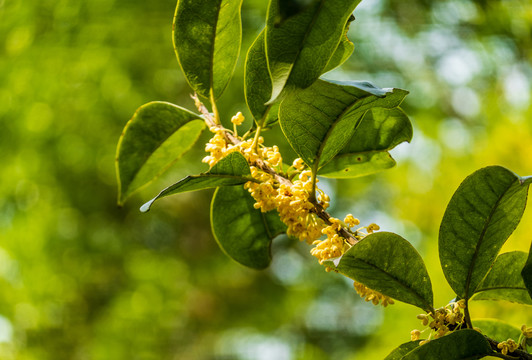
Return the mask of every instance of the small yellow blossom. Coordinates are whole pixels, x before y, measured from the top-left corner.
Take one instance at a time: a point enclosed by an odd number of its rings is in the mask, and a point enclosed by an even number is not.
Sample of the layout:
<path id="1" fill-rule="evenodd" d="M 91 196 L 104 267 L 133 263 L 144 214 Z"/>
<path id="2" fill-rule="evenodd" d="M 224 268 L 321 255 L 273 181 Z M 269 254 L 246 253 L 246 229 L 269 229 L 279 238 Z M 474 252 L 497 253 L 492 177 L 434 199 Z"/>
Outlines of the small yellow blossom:
<path id="1" fill-rule="evenodd" d="M 411 341 L 415 341 L 419 340 L 421 334 L 420 330 L 415 329 L 411 331 Z"/>
<path id="2" fill-rule="evenodd" d="M 241 125 L 245 119 L 242 113 L 240 112 L 239 112 L 231 118 L 231 122 L 236 125 Z"/>
<path id="3" fill-rule="evenodd" d="M 371 289 L 360 283 L 354 281 L 354 287 L 357 293 L 363 298 L 365 298 L 365 301 L 371 301 L 374 305 L 378 305 L 380 302 L 383 307 L 394 304 L 394 300 L 389 297 L 382 294 L 381 293 Z"/>
<path id="4" fill-rule="evenodd" d="M 422 320 L 422 324 L 425 326 L 427 326 L 429 322 L 429 316 L 425 314 L 419 314 L 418 316 L 417 314 L 417 319 Z"/>
<path id="5" fill-rule="evenodd" d="M 501 352 L 503 355 L 507 355 L 510 351 L 510 353 L 513 352 L 518 349 L 519 345 L 512 339 L 508 339 L 505 341 L 500 342 L 497 346 L 497 348 L 501 350 Z"/>
<path id="6" fill-rule="evenodd" d="M 305 168 L 305 166 L 304 162 L 301 158 L 297 158 L 293 161 L 292 165 L 296 170 L 301 171 Z"/>
<path id="7" fill-rule="evenodd" d="M 350 228 L 351 228 L 360 224 L 360 221 L 356 218 L 354 218 L 352 214 L 348 214 L 344 219 L 344 223 Z"/>
<path id="8" fill-rule="evenodd" d="M 532 327 L 527 327 L 524 323 L 521 328 L 522 334 L 527 338 L 532 338 Z"/>
<path id="9" fill-rule="evenodd" d="M 366 229 L 367 229 L 368 233 L 374 233 L 372 232 L 376 231 L 380 230 L 380 226 L 376 224 L 372 223 L 373 224 L 368 225 Z"/>

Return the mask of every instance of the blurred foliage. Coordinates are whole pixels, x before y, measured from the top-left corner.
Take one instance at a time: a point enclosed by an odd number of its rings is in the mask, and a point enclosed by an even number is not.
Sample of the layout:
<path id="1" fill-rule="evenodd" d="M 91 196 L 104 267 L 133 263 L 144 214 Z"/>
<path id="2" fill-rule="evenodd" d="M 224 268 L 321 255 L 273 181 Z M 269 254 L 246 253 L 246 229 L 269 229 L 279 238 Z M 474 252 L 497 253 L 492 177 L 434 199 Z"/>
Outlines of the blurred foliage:
<path id="1" fill-rule="evenodd" d="M 179 70 L 172 47 L 171 24 L 175 3 L 170 1 L 80 0 L 35 1 L 0 0 L 0 208 L 0 359 L 378 359 L 409 338 L 410 329 L 419 327 L 415 307 L 399 304 L 384 310 L 362 302 L 343 277 L 327 273 L 308 255 L 309 247 L 283 238 L 274 241 L 274 262 L 269 270 L 258 272 L 237 265 L 220 252 L 207 226 L 210 192 L 177 195 L 161 201 L 161 206 L 147 214 L 140 214 L 137 206 L 183 175 L 206 169 L 200 162 L 204 149 L 198 148 L 185 156 L 178 167 L 130 200 L 124 208 L 117 208 L 114 167 L 115 145 L 123 126 L 138 106 L 153 100 L 170 101 L 193 109 L 189 88 Z M 380 174 L 354 180 L 322 180 L 323 188 L 331 195 L 333 216 L 352 212 L 364 222 L 378 222 L 383 229 L 400 233 L 422 252 L 435 285 L 435 304 L 440 307 L 450 300 L 451 290 L 443 280 L 437 255 L 437 230 L 447 203 L 463 178 L 482 166 L 499 163 L 521 175 L 532 175 L 532 111 L 530 107 L 532 79 L 532 4 L 526 0 L 372 0 L 365 0 L 357 9 L 349 33 L 356 50 L 346 65 L 326 75 L 332 79 L 370 80 L 380 87 L 399 87 L 412 91 L 403 106 L 414 122 L 414 141 L 393 151 L 399 166 Z M 244 41 L 237 74 L 221 100 L 219 109 L 225 118 L 244 108 L 242 68 L 245 51 L 263 26 L 266 3 L 260 0 L 245 0 L 243 10 Z M 507 303 L 485 304 L 481 301 L 472 308 L 472 316 L 501 318 L 516 326 L 532 321 L 531 309 Z M 531 205 L 505 249 L 528 251 L 532 232 Z M 267 143 L 281 142 L 279 129 L 266 133 Z"/>

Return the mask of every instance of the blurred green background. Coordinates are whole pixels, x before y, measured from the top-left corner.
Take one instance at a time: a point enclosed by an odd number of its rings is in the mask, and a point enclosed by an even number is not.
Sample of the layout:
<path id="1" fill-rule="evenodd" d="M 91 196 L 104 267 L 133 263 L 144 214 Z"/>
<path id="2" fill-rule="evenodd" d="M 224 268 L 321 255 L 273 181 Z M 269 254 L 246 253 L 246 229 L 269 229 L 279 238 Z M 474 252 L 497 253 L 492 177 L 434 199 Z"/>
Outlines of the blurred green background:
<path id="1" fill-rule="evenodd" d="M 153 100 L 169 101 L 193 109 L 190 91 L 177 65 L 170 36 L 175 1 L 103 0 L 0 0 L 0 359 L 381 359 L 394 347 L 410 339 L 410 330 L 420 327 L 415 307 L 400 304 L 384 309 L 363 302 L 353 290 L 351 281 L 325 272 L 309 254 L 309 246 L 279 238 L 274 242 L 272 267 L 261 272 L 246 269 L 224 256 L 210 234 L 208 212 L 211 191 L 168 197 L 146 215 L 137 208 L 165 186 L 187 174 L 205 170 L 202 145 L 188 154 L 166 175 L 136 195 L 121 209 L 116 206 L 115 147 L 123 127 L 138 106 Z M 520 175 L 532 175 L 532 115 L 531 110 L 532 62 L 532 3 L 527 0 L 365 0 L 356 10 L 349 36 L 357 46 L 349 62 L 325 77 L 337 79 L 368 80 L 381 87 L 400 87 L 411 91 L 403 106 L 414 123 L 414 141 L 393 151 L 399 166 L 384 173 L 350 181 L 320 181 L 320 185 L 331 195 L 333 216 L 352 212 L 365 223 L 378 222 L 384 230 L 397 232 L 412 242 L 425 258 L 433 281 L 437 307 L 453 299 L 440 268 L 437 253 L 437 230 L 448 200 L 463 178 L 482 166 L 503 164 Z M 263 26 L 266 5 L 264 0 L 244 0 L 242 13 L 244 30 L 243 48 L 236 75 L 219 105 L 225 119 L 246 106 L 243 102 L 242 71 L 246 49 Z M 501 318 L 516 326 L 532 322 L 531 308 L 507 303 L 473 303 L 472 316 Z M 532 211 L 529 205 L 521 224 L 504 249 L 528 251 L 532 236 Z M 270 144 L 281 141 L 279 130 L 265 134 Z M 281 146 L 287 157 L 294 156 L 286 146 Z"/>

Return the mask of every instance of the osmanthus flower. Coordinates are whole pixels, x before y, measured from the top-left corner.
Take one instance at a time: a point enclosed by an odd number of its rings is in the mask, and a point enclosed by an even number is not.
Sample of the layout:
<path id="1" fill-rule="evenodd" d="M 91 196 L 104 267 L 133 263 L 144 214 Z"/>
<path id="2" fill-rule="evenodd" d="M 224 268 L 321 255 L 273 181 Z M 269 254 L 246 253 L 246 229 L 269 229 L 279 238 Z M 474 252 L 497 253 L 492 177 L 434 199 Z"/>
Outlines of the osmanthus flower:
<path id="1" fill-rule="evenodd" d="M 379 305 L 379 303 L 384 307 L 394 304 L 394 300 L 391 298 L 367 287 L 364 285 L 355 281 L 354 283 L 354 287 L 357 293 L 363 298 L 365 298 L 365 301 L 371 301 L 375 305 Z"/>
<path id="2" fill-rule="evenodd" d="M 343 222 L 336 218 L 328 217 L 328 223 L 317 215 L 316 209 L 318 205 L 325 209 L 329 208 L 330 197 L 315 185 L 312 173 L 301 158 L 295 159 L 288 171 L 291 180 L 279 182 L 272 171 L 264 171 L 264 165 L 276 171 L 282 169 L 283 160 L 277 145 L 269 147 L 263 145 L 264 139 L 260 136 L 247 140 L 238 137 L 236 126 L 243 124 L 244 116 L 239 111 L 231 120 L 234 126 L 233 136 L 239 140 L 228 142 L 227 130 L 217 126 L 211 126 L 209 130 L 215 134 L 206 145 L 205 150 L 210 154 L 201 161 L 208 163 L 211 167 L 228 154 L 237 151 L 243 155 L 249 164 L 251 175 L 256 181 L 247 182 L 244 186 L 255 200 L 254 208 L 259 209 L 263 212 L 277 210 L 281 219 L 287 226 L 287 235 L 314 245 L 310 253 L 319 259 L 320 264 L 329 259 L 343 255 L 352 245 L 342 234 L 346 235 L 347 230 L 352 238 L 359 240 L 379 229 L 378 225 L 374 224 L 354 230 L 350 229 L 359 225 L 360 221 L 350 214 L 345 217 Z M 391 304 L 393 300 L 379 293 L 364 287 L 363 293 L 366 300 L 374 303 Z M 327 239 L 319 240 L 324 234 Z"/>
<path id="3" fill-rule="evenodd" d="M 411 331 L 411 341 L 415 341 L 419 340 L 421 335 L 421 331 L 417 329 L 415 329 Z"/>
<path id="4" fill-rule="evenodd" d="M 427 342 L 433 337 L 436 339 L 444 336 L 459 328 L 464 322 L 464 315 L 462 311 L 465 307 L 465 300 L 460 300 L 456 302 L 452 302 L 445 306 L 434 310 L 434 313 L 430 312 L 427 314 L 421 314 L 417 315 L 417 319 L 421 320 L 423 326 L 428 326 L 431 332 L 427 340 L 420 342 L 420 346 Z M 419 339 L 417 330 L 411 331 L 411 337 L 412 341 Z"/>
<path id="5" fill-rule="evenodd" d="M 231 122 L 236 125 L 238 126 L 242 124 L 245 119 L 245 118 L 241 112 L 239 112 L 231 118 Z"/>
<path id="6" fill-rule="evenodd" d="M 500 342 L 497 346 L 497 348 L 501 350 L 501 352 L 503 355 L 507 355 L 510 351 L 510 353 L 513 352 L 519 348 L 519 346 L 517 342 L 516 342 L 512 339 L 508 339 L 505 341 Z"/>
<path id="7" fill-rule="evenodd" d="M 528 338 L 532 338 L 532 327 L 527 327 L 527 325 L 523 324 L 521 328 L 521 331 L 524 337 L 528 339 Z"/>

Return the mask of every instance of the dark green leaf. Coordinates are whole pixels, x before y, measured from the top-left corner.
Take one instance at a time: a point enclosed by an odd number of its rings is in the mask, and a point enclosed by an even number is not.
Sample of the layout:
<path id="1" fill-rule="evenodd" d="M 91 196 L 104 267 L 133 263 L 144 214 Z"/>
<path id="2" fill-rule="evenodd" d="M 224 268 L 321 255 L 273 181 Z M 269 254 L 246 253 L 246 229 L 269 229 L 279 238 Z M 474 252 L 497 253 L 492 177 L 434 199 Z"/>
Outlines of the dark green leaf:
<path id="1" fill-rule="evenodd" d="M 119 190 L 118 202 L 120 206 L 130 195 L 162 174 L 196 142 L 205 125 L 201 117 L 185 109 L 169 103 L 161 102 L 151 102 L 140 107 L 126 125 L 118 142 L 116 158 L 116 166 Z"/>
<path id="2" fill-rule="evenodd" d="M 233 74 L 239 53 L 242 34 L 240 12 L 242 0 L 179 0 L 177 4 L 174 21 L 173 41 L 178 60 L 189 83 L 196 92 L 205 97 L 209 97 L 212 89 L 215 100 L 221 95 Z"/>
<path id="3" fill-rule="evenodd" d="M 492 166 L 478 170 L 463 181 L 451 199 L 443 217 L 439 234 L 439 252 L 441 264 L 447 280 L 455 292 L 462 298 L 469 299 L 489 270 L 502 246 L 519 223 L 526 205 L 528 185 L 524 180 L 505 168 L 497 166 Z"/>
<path id="4" fill-rule="evenodd" d="M 493 353 L 491 349 L 490 345 L 483 335 L 476 331 L 469 329 L 457 331 L 443 337 L 431 341 L 415 349 L 403 357 L 403 360 L 463 360 L 478 359 Z"/>
<path id="5" fill-rule="evenodd" d="M 348 144 L 366 111 L 374 107 L 393 108 L 399 105 L 408 92 L 399 89 L 387 90 L 377 88 L 366 82 L 340 82 L 319 80 L 308 88 L 293 94 L 282 102 L 279 113 L 281 127 L 284 134 L 298 155 L 311 167 L 316 163 L 321 167 L 329 161 Z"/>
<path id="6" fill-rule="evenodd" d="M 307 88 L 323 74 L 344 33 L 346 22 L 360 0 L 312 0 L 303 2 L 296 0 L 271 0 L 268 10 L 266 33 L 266 50 L 269 68 L 272 79 L 273 89 L 270 101 L 274 101 L 285 87 Z"/>
<path id="7" fill-rule="evenodd" d="M 253 180 L 250 171 L 249 165 L 243 155 L 237 152 L 234 152 L 229 154 L 212 167 L 208 172 L 198 175 L 188 176 L 161 191 L 158 195 L 148 202 L 143 205 L 140 210 L 145 213 L 150 210 L 151 206 L 157 199 L 168 196 L 173 194 L 222 186 L 237 185 Z"/>
<path id="8" fill-rule="evenodd" d="M 419 254 L 410 243 L 397 234 L 386 232 L 380 232 L 369 235 L 350 249 L 341 257 L 336 269 L 341 273 L 372 289 L 392 298 L 417 306 L 426 311 L 431 311 L 433 306 L 433 294 L 429 276 L 423 261 Z"/>
<path id="9" fill-rule="evenodd" d="M 403 356 L 410 352 L 414 349 L 418 347 L 420 341 L 411 341 L 401 345 L 392 351 L 384 360 L 400 360 L 404 357 Z"/>
<path id="10" fill-rule="evenodd" d="M 473 321 L 474 326 L 482 330 L 482 334 L 498 342 L 505 341 L 509 338 L 513 338 L 517 342 L 521 334 L 521 330 L 511 325 L 496 319 L 477 319 Z"/>
<path id="11" fill-rule="evenodd" d="M 530 296 L 532 297 L 532 243 L 531 246 L 526 263 L 522 270 L 521 275 L 523 279 L 525 286 L 527 289 Z"/>
<path id="12" fill-rule="evenodd" d="M 273 238 L 286 231 L 286 225 L 282 223 L 276 211 L 264 213 L 254 208 L 254 200 L 246 189 L 240 186 L 217 188 L 211 206 L 211 223 L 214 236 L 220 247 L 227 255 L 243 265 L 257 269 L 267 268 L 271 260 L 270 246 Z"/>
<path id="13" fill-rule="evenodd" d="M 399 108 L 390 109 L 374 108 L 367 112 L 360 124 L 356 129 L 354 135 L 336 157 L 320 169 L 319 175 L 327 177 L 340 178 L 349 178 L 367 175 L 393 167 L 395 165 L 395 161 L 387 151 L 390 150 L 400 143 L 406 141 L 410 142 L 412 135 L 412 126 L 406 114 Z"/>
<path id="14" fill-rule="evenodd" d="M 277 118 L 278 104 L 270 105 L 264 105 L 270 98 L 272 89 L 272 85 L 266 58 L 265 51 L 264 35 L 265 31 L 263 30 L 249 49 L 246 60 L 245 77 L 245 94 L 246 102 L 257 124 L 262 126 L 263 128 L 273 124 Z"/>
<path id="15" fill-rule="evenodd" d="M 343 154 L 336 157 L 324 166 L 318 173 L 320 176 L 332 178 L 351 178 L 364 176 L 372 174 L 394 167 L 396 163 L 389 153 L 385 151 L 371 151 L 369 152 L 354 154 Z"/>
<path id="16" fill-rule="evenodd" d="M 532 305 L 532 300 L 525 286 L 521 273 L 527 259 L 527 253 L 519 251 L 504 253 L 498 256 L 488 274 L 475 291 L 477 293 L 472 300 L 505 300 L 525 304 Z"/>
<path id="17" fill-rule="evenodd" d="M 327 64 L 326 68 L 323 72 L 325 73 L 341 65 L 350 57 L 354 50 L 354 44 L 348 39 L 347 35 L 351 21 L 354 20 L 354 17 L 350 17 L 346 25 L 344 33 L 333 55 Z"/>

